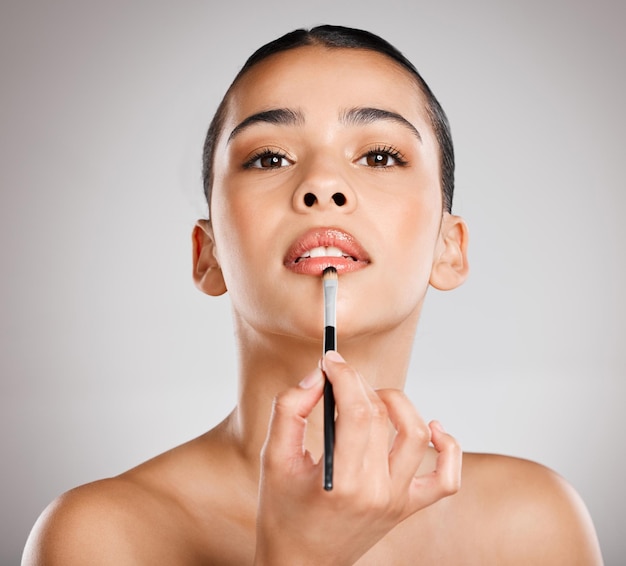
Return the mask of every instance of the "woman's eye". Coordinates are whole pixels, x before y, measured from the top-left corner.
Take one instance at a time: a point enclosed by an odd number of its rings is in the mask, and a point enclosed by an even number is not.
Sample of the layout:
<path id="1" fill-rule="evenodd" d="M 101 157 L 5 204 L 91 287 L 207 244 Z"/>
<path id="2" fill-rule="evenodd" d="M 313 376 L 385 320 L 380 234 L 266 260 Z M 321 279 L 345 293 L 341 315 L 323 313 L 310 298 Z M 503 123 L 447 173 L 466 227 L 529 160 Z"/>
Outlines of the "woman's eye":
<path id="1" fill-rule="evenodd" d="M 367 165 L 371 167 L 386 167 L 395 163 L 394 157 L 384 153 L 370 153 L 365 156 Z"/>
<path id="2" fill-rule="evenodd" d="M 267 152 L 256 156 L 246 163 L 246 168 L 259 168 L 264 169 L 285 167 L 291 164 L 289 160 L 283 155 L 271 152 Z"/>
<path id="3" fill-rule="evenodd" d="M 358 164 L 376 168 L 386 168 L 398 165 L 404 165 L 406 162 L 397 151 L 389 149 L 382 150 L 378 150 L 370 151 L 358 160 Z"/>

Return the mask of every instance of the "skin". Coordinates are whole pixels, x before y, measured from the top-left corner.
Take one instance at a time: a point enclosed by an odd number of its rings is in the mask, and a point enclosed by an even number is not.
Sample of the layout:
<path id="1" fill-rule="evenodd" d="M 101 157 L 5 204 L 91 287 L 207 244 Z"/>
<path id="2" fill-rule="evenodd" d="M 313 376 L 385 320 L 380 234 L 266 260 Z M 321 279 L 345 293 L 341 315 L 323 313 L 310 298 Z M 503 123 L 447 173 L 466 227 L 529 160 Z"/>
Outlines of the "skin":
<path id="1" fill-rule="evenodd" d="M 230 294 L 240 357 L 238 405 L 227 419 L 209 432 L 117 477 L 82 486 L 58 498 L 40 517 L 25 548 L 23 565 L 92 564 L 173 564 L 338 565 L 351 564 L 438 565 L 594 565 L 603 563 L 592 523 L 578 495 L 555 473 L 535 463 L 496 455 L 462 454 L 455 440 L 436 422 L 426 424 L 402 392 L 417 321 L 429 285 L 446 290 L 461 285 L 467 274 L 467 230 L 461 218 L 442 212 L 438 150 L 421 94 L 409 74 L 385 57 L 372 52 L 304 47 L 271 57 L 246 74 L 231 95 L 226 123 L 217 145 L 211 222 L 200 220 L 193 233 L 194 280 L 208 295 Z M 323 227 L 341 229 L 356 237 L 368 254 L 365 267 L 339 276 L 338 317 L 340 356 L 332 353 L 320 361 L 323 289 L 319 275 L 297 274 L 285 266 L 286 251 L 307 229 Z M 334 490 L 322 490 L 322 423 L 320 403 L 324 381 L 320 365 L 334 386 L 337 408 Z M 376 108 L 400 114 L 419 134 L 395 120 L 378 119 L 370 123 L 346 123 L 339 117 L 358 107 Z M 300 117 L 294 124 L 258 122 L 237 129 L 251 115 L 274 109 L 290 109 Z M 314 206 L 306 206 L 305 194 L 317 197 Z M 338 206 L 332 196 L 344 194 L 345 204 Z M 396 159 L 387 151 L 391 146 L 403 156 Z"/>

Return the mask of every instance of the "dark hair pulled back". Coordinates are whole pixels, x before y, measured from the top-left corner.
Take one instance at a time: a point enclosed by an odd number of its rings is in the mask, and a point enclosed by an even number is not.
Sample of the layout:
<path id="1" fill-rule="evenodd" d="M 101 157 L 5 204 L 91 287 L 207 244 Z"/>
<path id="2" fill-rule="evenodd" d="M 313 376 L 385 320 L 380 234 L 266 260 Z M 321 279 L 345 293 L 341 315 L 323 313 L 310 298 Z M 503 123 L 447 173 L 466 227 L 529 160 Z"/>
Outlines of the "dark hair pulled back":
<path id="1" fill-rule="evenodd" d="M 449 123 L 444 111 L 436 98 L 413 64 L 397 49 L 385 40 L 375 34 L 362 30 L 340 26 L 322 25 L 309 30 L 298 29 L 288 33 L 262 46 L 250 56 L 233 81 L 217 110 L 209 127 L 203 150 L 203 183 L 205 196 L 210 209 L 210 202 L 213 179 L 213 168 L 215 147 L 225 119 L 229 94 L 244 74 L 253 67 L 272 55 L 305 46 L 318 45 L 331 49 L 362 49 L 381 53 L 399 64 L 413 76 L 426 99 L 426 109 L 439 146 L 442 196 L 444 210 L 451 211 L 454 188 L 454 152 Z"/>

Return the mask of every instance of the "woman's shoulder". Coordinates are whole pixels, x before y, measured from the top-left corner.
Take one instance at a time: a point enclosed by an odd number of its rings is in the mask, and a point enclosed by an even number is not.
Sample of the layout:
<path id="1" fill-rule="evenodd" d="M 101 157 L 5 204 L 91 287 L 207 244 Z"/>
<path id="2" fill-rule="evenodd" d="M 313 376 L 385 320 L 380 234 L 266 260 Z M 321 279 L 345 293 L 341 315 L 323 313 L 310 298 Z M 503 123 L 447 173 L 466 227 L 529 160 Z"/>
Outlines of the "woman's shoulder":
<path id="1" fill-rule="evenodd" d="M 38 564 L 71 566 L 75 564 L 84 564 L 88 557 L 88 564 L 114 564 L 122 566 L 126 564 L 193 563 L 193 552 L 202 553 L 208 541 L 206 535 L 198 542 L 199 524 L 210 532 L 212 518 L 220 514 L 208 504 L 201 509 L 194 503 L 212 499 L 206 488 L 211 485 L 212 465 L 202 455 L 199 449 L 204 440 L 200 438 L 166 452 L 118 476 L 100 480 L 77 487 L 59 496 L 43 512 L 33 527 L 24 551 L 22 566 Z"/>
<path id="2" fill-rule="evenodd" d="M 130 547 L 141 543 L 149 531 L 148 524 L 150 515 L 146 513 L 153 499 L 141 485 L 120 476 L 89 483 L 73 489 L 56 498 L 42 513 L 33 527 L 25 548 L 22 564 L 70 565 L 83 563 L 88 556 L 91 564 L 112 563 L 126 564 L 125 557 L 129 555 Z M 138 522 L 146 527 L 138 527 Z M 99 558 L 98 553 L 104 554 Z"/>
<path id="3" fill-rule="evenodd" d="M 508 556 L 506 564 L 527 564 L 531 563 L 581 565 L 589 566 L 602 563 L 597 537 L 587 509 L 577 492 L 565 479 L 552 470 L 538 463 L 523 459 L 500 455 L 468 453 L 464 455 L 462 485 L 456 505 L 469 524 L 480 525 L 480 536 L 475 540 L 483 540 L 501 556 Z"/>
<path id="4" fill-rule="evenodd" d="M 539 510 L 566 511 L 580 511 L 584 505 L 573 487 L 560 475 L 548 467 L 530 460 L 514 457 L 494 454 L 472 453 L 465 453 L 463 457 L 463 484 L 466 488 L 465 493 L 468 497 L 477 498 L 494 510 L 501 509 L 507 512 L 507 505 L 512 504 L 515 508 L 526 507 L 525 511 Z"/>

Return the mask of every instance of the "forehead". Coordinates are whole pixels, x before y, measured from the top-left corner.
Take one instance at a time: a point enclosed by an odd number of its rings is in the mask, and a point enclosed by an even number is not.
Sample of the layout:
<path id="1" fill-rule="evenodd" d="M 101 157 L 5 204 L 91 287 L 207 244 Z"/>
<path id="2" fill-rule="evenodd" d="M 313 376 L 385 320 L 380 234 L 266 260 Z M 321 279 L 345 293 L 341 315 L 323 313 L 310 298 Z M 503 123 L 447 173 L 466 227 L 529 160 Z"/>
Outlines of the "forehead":
<path id="1" fill-rule="evenodd" d="M 370 50 L 347 48 L 328 48 L 321 46 L 305 46 L 273 55 L 253 67 L 234 85 L 229 97 L 227 122 L 240 120 L 250 114 L 272 108 L 288 107 L 314 111 L 324 108 L 333 113 L 338 109 L 345 109 L 362 106 L 388 109 L 404 115 L 413 122 L 427 123 L 426 100 L 414 77 L 399 64 L 387 56 Z"/>

